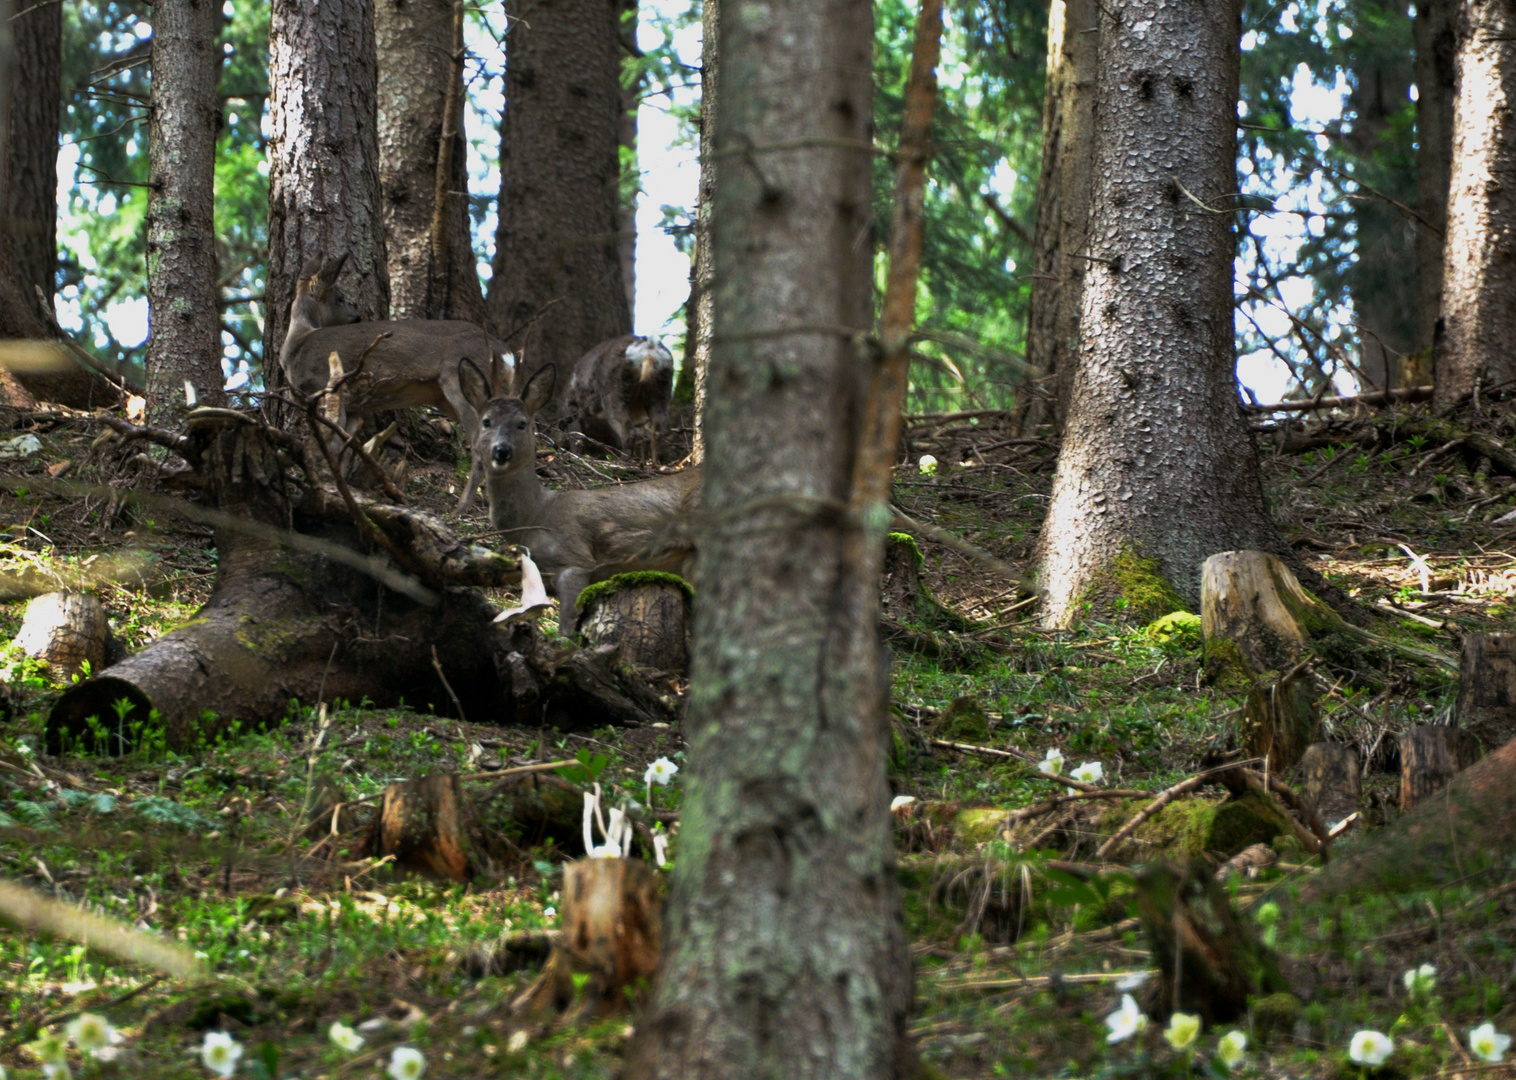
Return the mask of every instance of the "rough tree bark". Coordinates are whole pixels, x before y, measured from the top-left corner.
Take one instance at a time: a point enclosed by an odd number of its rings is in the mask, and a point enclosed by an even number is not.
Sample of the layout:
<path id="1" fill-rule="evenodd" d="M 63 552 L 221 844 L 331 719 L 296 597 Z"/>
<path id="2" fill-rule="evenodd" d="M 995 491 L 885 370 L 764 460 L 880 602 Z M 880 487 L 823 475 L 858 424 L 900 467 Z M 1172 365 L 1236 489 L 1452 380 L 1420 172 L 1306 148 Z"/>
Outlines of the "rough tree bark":
<path id="1" fill-rule="evenodd" d="M 0 146 L 0 259 L 5 259 L 20 302 L 35 318 L 38 311 L 35 289 L 39 286 L 50 303 L 53 295 L 56 266 L 56 161 L 59 146 L 62 4 L 12 0 L 4 14 L 11 30 L 14 63 L 6 71 L 8 97 L 8 138 Z M 0 337 L 32 337 L 30 324 L 12 325 L 0 305 Z"/>
<path id="2" fill-rule="evenodd" d="M 1516 188 L 1506 178 L 1516 171 L 1516 0 L 1458 0 L 1457 86 L 1444 258 L 1441 330 L 1434 347 L 1434 408 L 1448 408 L 1473 391 L 1481 380 L 1500 385 L 1516 379 L 1516 241 Z"/>
<path id="3" fill-rule="evenodd" d="M 1416 349 L 1432 347 L 1441 304 L 1443 267 L 1443 245 L 1452 154 L 1452 138 L 1456 73 L 1456 0 L 1417 0 L 1414 21 L 1417 143 L 1416 208 L 1423 221 L 1416 224 Z"/>
<path id="4" fill-rule="evenodd" d="M 715 192 L 717 166 L 716 153 L 716 111 L 719 98 L 719 16 L 721 0 L 705 0 L 702 10 L 701 96 L 699 123 L 700 137 L 700 170 L 692 270 L 692 291 L 688 321 L 687 361 L 694 364 L 694 427 L 691 461 L 698 464 L 704 459 L 704 416 L 714 317 L 715 277 L 711 246 L 711 209 Z"/>
<path id="5" fill-rule="evenodd" d="M 222 62 L 219 47 L 222 12 L 217 0 L 156 0 L 152 8 L 152 95 L 149 136 L 150 184 L 147 224 L 147 275 L 150 335 L 146 357 L 147 413 L 150 423 L 173 426 L 187 404 L 185 382 L 194 385 L 197 403 L 216 406 L 224 401 L 221 336 L 214 221 L 214 166 L 220 107 L 216 88 Z"/>
<path id="6" fill-rule="evenodd" d="M 1022 423 L 1027 429 L 1050 421 L 1060 427 L 1067 413 L 1073 373 L 1079 352 L 1079 326 L 1083 281 L 1089 264 L 1082 258 L 1088 234 L 1091 185 L 1093 171 L 1096 64 L 1099 45 L 1097 0 L 1053 0 L 1049 13 L 1046 87 L 1043 108 L 1042 168 L 1038 191 L 1033 280 L 1026 357 L 1044 383 L 1039 388 L 1028 388 Z"/>
<path id="7" fill-rule="evenodd" d="M 870 58 L 872 6 L 865 0 L 725 0 L 721 21 L 722 95 L 715 146 L 746 149 L 746 156 L 723 159 L 713 209 L 716 302 L 705 432 L 707 450 L 690 713 L 690 772 L 670 904 L 667 943 L 651 1003 L 628 1050 L 627 1078 L 894 1077 L 909 1068 L 906 1027 L 912 986 L 893 864 L 885 764 L 888 735 L 885 672 L 877 640 L 879 551 L 864 565 L 849 562 L 866 528 L 882 546 L 888 507 L 849 522 L 869 372 L 850 337 L 870 324 L 870 195 Z"/>
<path id="8" fill-rule="evenodd" d="M 484 308 L 468 221 L 468 183 L 465 141 L 462 134 L 462 65 L 454 62 L 456 0 L 377 0 L 374 11 L 377 52 L 377 128 L 391 318 L 463 319 L 482 323 Z M 444 221 L 447 247 L 444 267 L 434 267 L 432 230 L 437 211 L 435 192 L 449 86 L 455 81 L 445 179 Z"/>
<path id="9" fill-rule="evenodd" d="M 333 0 L 319 4 L 274 0 L 270 24 L 269 259 L 264 356 L 277 357 L 285 334 L 296 278 L 306 261 L 349 253 L 343 292 L 366 320 L 387 317 L 389 296 L 379 183 L 376 105 L 377 84 L 372 0 Z M 272 387 L 284 384 L 277 364 L 268 364 L 265 375 Z"/>
<path id="10" fill-rule="evenodd" d="M 635 285 L 637 186 L 627 193 L 618 186 L 618 229 L 617 248 L 628 312 L 635 315 Z M 637 161 L 638 112 L 646 79 L 639 78 L 621 88 L 621 110 L 618 120 L 618 149 L 629 153 L 632 163 Z M 616 15 L 618 26 L 619 59 L 629 56 L 640 56 L 641 52 L 637 45 L 638 10 L 639 0 L 620 0 Z"/>
<path id="11" fill-rule="evenodd" d="M 1237 407 L 1233 328 L 1231 199 L 1236 190 L 1235 138 L 1240 16 L 1237 2 L 1122 0 L 1102 5 L 1096 113 L 1097 149 L 1078 364 L 1049 511 L 1037 545 L 1044 624 L 1065 627 L 1078 615 L 1082 599 L 1102 600 L 1103 584 L 1120 564 L 1148 560 L 1188 604 L 1198 603 L 1201 562 L 1215 551 L 1243 548 L 1282 550 L 1265 508 L 1254 450 Z"/>
<path id="12" fill-rule="evenodd" d="M 559 396 L 567 388 L 573 363 L 598 342 L 631 332 L 631 316 L 624 290 L 617 242 L 620 174 L 618 144 L 622 103 L 619 5 L 602 0 L 509 0 L 506 11 L 512 25 L 506 39 L 506 108 L 502 125 L 500 214 L 487 306 L 493 330 L 515 350 L 527 375 L 550 363 L 559 367 Z"/>

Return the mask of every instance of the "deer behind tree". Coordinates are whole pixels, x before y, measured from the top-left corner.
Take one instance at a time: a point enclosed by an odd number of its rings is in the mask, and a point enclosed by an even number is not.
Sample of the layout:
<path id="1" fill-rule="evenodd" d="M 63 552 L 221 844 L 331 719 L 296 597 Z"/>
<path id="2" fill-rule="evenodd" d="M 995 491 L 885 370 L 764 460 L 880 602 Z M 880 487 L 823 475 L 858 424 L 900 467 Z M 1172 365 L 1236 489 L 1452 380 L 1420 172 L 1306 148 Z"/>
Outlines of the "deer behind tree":
<path id="1" fill-rule="evenodd" d="M 564 413 L 579 431 L 618 450 L 629 447 L 635 430 L 647 429 L 652 463 L 659 463 L 659 437 L 666 433 L 673 388 L 673 363 L 670 351 L 655 339 L 625 335 L 601 343 L 577 360 L 564 401 Z"/>

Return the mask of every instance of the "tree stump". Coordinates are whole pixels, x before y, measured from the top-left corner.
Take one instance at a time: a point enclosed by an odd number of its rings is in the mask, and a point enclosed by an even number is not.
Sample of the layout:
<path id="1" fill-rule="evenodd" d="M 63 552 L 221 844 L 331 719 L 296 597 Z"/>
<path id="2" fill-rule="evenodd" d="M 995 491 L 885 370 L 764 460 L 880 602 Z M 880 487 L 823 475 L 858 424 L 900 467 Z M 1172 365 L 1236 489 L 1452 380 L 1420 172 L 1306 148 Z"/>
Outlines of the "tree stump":
<path id="1" fill-rule="evenodd" d="M 1336 615 L 1307 593 L 1290 570 L 1274 555 L 1260 551 L 1245 550 L 1216 553 L 1205 560 L 1202 569 L 1201 596 L 1203 636 L 1209 653 L 1215 641 L 1231 642 L 1254 672 L 1287 669 L 1299 659 L 1310 640 L 1312 625 L 1325 621 L 1338 621 Z"/>
<path id="2" fill-rule="evenodd" d="M 1275 677 L 1268 673 L 1254 683 L 1247 698 L 1240 727 L 1244 749 L 1248 757 L 1267 758 L 1269 770 L 1282 773 L 1299 761 L 1309 746 L 1319 738 L 1320 726 L 1314 703 L 1314 693 L 1305 677 Z"/>
<path id="3" fill-rule="evenodd" d="M 107 617 L 99 600 L 93 596 L 77 592 L 55 592 L 33 598 L 27 605 L 20 630 L 13 643 L 25 654 L 46 663 L 52 678 L 58 682 L 68 682 L 71 676 L 84 673 L 97 674 L 105 665 L 111 636 Z"/>
<path id="4" fill-rule="evenodd" d="M 1480 756 L 1478 739 L 1463 729 L 1445 725 L 1420 725 L 1400 736 L 1401 776 L 1400 802 L 1402 811 L 1408 811 L 1445 786 L 1459 773 L 1476 763 Z"/>
<path id="5" fill-rule="evenodd" d="M 465 799 L 457 774 L 434 774 L 387 786 L 380 810 L 372 823 L 367 849 L 372 856 L 394 856 L 396 866 L 447 880 L 465 882 L 475 875 L 494 847 Z"/>
<path id="6" fill-rule="evenodd" d="M 1239 918 L 1207 863 L 1197 858 L 1182 868 L 1166 861 L 1149 864 L 1137 873 L 1137 911 L 1160 976 L 1156 1010 L 1165 1015 L 1173 1009 L 1199 1015 L 1207 1026 L 1233 1021 L 1246 1014 L 1249 998 L 1288 989 L 1275 957 L 1257 938 L 1250 924 Z"/>
<path id="7" fill-rule="evenodd" d="M 616 575 L 581 592 L 577 629 L 591 647 L 612 647 L 623 662 L 675 674 L 687 672 L 689 661 L 692 594 L 687 582 L 675 575 L 650 570 Z"/>
<path id="8" fill-rule="evenodd" d="M 632 1003 L 628 991 L 649 982 L 656 968 L 661 947 L 662 903 L 657 876 L 642 860 L 614 858 L 583 859 L 565 866 L 561 908 L 563 930 L 539 979 L 512 1004 L 517 1015 L 565 1014 L 572 1019 L 597 1018 L 622 1012 Z M 574 983 L 574 975 L 588 976 L 579 998 Z"/>
<path id="9" fill-rule="evenodd" d="M 1361 791 L 1361 764 L 1357 749 L 1339 743 L 1317 742 L 1307 748 L 1301 760 L 1301 770 L 1304 776 L 1304 802 L 1328 830 L 1357 810 Z"/>
<path id="10" fill-rule="evenodd" d="M 1460 662 L 1459 689 L 1455 711 L 1456 725 L 1476 736 L 1487 747 L 1501 746 L 1516 734 L 1516 633 L 1470 634 L 1464 636 Z"/>

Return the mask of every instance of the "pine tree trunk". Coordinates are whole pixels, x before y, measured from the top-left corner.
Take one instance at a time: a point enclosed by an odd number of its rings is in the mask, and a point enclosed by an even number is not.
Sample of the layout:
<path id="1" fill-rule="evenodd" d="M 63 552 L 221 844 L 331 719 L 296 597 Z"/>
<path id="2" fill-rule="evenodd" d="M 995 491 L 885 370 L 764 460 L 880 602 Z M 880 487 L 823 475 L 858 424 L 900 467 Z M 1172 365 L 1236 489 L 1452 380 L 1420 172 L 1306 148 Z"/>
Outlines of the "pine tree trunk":
<path id="1" fill-rule="evenodd" d="M 640 183 L 628 191 L 618 186 L 618 231 L 617 248 L 628 312 L 635 316 L 635 286 L 637 189 Z M 622 87 L 620 115 L 618 121 L 618 148 L 624 154 L 629 154 L 633 172 L 637 171 L 638 110 L 646 82 L 645 77 L 641 77 Z M 637 45 L 637 28 L 638 0 L 621 0 L 617 13 L 619 36 L 618 64 L 623 57 L 643 55 Z"/>
<path id="2" fill-rule="evenodd" d="M 1427 224 L 1417 222 L 1416 245 L 1417 284 L 1416 305 L 1416 349 L 1421 350 L 1432 347 L 1441 304 L 1443 269 L 1443 245 L 1452 154 L 1452 138 L 1456 74 L 1456 0 L 1417 0 L 1414 21 L 1417 143 L 1417 211 Z"/>
<path id="3" fill-rule="evenodd" d="M 515 350 L 527 375 L 550 363 L 558 367 L 558 396 L 567 388 L 573 363 L 597 343 L 630 332 L 631 324 L 617 243 L 620 171 L 618 145 L 622 99 L 618 6 L 602 0 L 508 0 L 506 11 L 512 25 L 506 40 L 506 109 L 502 126 L 499 222 L 487 307 L 493 330 Z"/>
<path id="4" fill-rule="evenodd" d="M 1236 404 L 1232 282 L 1239 13 L 1237 2 L 1121 0 L 1101 5 L 1094 190 L 1081 324 L 1081 350 L 1054 488 L 1038 548 L 1044 624 L 1064 627 L 1074 620 L 1086 595 L 1097 600 L 1112 570 L 1123 561 L 1150 560 L 1188 605 L 1198 603 L 1201 563 L 1214 552 L 1241 548 L 1282 549 L 1267 515 L 1253 449 Z"/>
<path id="5" fill-rule="evenodd" d="M 707 449 L 691 704 L 688 717 L 690 777 L 668 916 L 668 941 L 651 1002 L 630 1045 L 624 1077 L 693 1080 L 750 1076 L 887 1079 L 904 1074 L 911 982 L 895 875 L 885 764 L 889 742 L 885 674 L 877 639 L 878 573 L 858 574 L 849 564 L 848 502 L 868 374 L 848 338 L 871 323 L 869 224 L 872 6 L 865 0 L 727 0 L 721 24 L 722 92 L 716 146 L 751 147 L 759 168 L 722 165 L 712 215 L 717 293 L 705 431 Z"/>
<path id="6" fill-rule="evenodd" d="M 704 459 L 704 415 L 707 396 L 707 376 L 710 360 L 712 327 L 714 323 L 715 280 L 712 252 L 711 208 L 714 200 L 717 168 L 716 153 L 716 110 L 719 97 L 719 15 L 721 0 L 704 0 L 702 11 L 701 97 L 699 127 L 700 172 L 692 275 L 693 283 L 689 342 L 686 352 L 694 364 L 694 410 L 692 462 L 699 463 Z"/>
<path id="7" fill-rule="evenodd" d="M 331 0 L 319 4 L 274 0 L 270 25 L 269 258 L 264 356 L 277 357 L 284 338 L 297 275 L 307 260 L 350 255 L 341 285 L 344 294 L 366 319 L 385 319 L 390 305 L 378 168 L 374 0 Z M 277 363 L 268 363 L 264 372 L 272 387 L 284 384 Z"/>
<path id="8" fill-rule="evenodd" d="M 1444 261 L 1441 333 L 1434 348 L 1434 408 L 1448 408 L 1473 391 L 1481 379 L 1496 386 L 1516 380 L 1516 255 L 1516 187 L 1507 178 L 1516 172 L 1516 3 L 1511 0 L 1458 0 L 1457 89 Z"/>
<path id="9" fill-rule="evenodd" d="M 1023 425 L 1028 428 L 1050 421 L 1060 426 L 1066 416 L 1078 352 L 1082 286 L 1089 263 L 1078 256 L 1086 254 L 1094 147 L 1096 61 L 1099 47 L 1097 0 L 1053 0 L 1049 14 L 1047 74 L 1043 111 L 1042 168 L 1039 183 L 1027 359 L 1043 381 L 1038 389 L 1027 388 Z"/>
<path id="10" fill-rule="evenodd" d="M 153 71 L 149 137 L 150 183 L 147 228 L 147 267 L 150 335 L 146 360 L 148 421 L 173 427 L 187 403 L 186 382 L 194 386 L 196 403 L 216 406 L 224 401 L 214 208 L 214 166 L 220 107 L 216 89 L 220 71 L 221 5 L 214 0 L 155 0 L 153 7 Z"/>
<path id="11" fill-rule="evenodd" d="M 483 301 L 468 224 L 468 183 L 465 142 L 462 133 L 462 68 L 453 63 L 455 0 L 377 0 L 374 11 L 377 60 L 377 114 L 380 181 L 392 318 L 483 320 Z M 435 185 L 449 84 L 456 75 L 459 85 L 455 90 L 444 211 L 447 250 L 445 288 L 434 288 L 432 229 L 436 212 Z"/>
<path id="12" fill-rule="evenodd" d="M 0 144 L 0 259 L 0 266 L 8 262 L 10 280 L 14 282 L 17 299 L 34 317 L 38 309 L 35 289 L 39 286 L 50 303 L 53 296 L 56 267 L 56 160 L 59 148 L 62 4 L 15 0 L 5 14 L 12 35 L 13 63 L 6 72 L 9 95 L 8 138 Z M 30 324 L 0 317 L 0 337 L 35 337 Z"/>

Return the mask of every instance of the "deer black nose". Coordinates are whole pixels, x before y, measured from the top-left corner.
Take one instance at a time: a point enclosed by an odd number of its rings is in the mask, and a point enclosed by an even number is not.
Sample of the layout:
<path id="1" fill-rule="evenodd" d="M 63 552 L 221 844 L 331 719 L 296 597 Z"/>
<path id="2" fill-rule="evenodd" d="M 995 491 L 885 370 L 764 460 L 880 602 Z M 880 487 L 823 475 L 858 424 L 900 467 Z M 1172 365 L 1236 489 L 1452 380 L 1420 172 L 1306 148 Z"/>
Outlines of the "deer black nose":
<path id="1" fill-rule="evenodd" d="M 511 459 L 512 453 L 512 449 L 509 443 L 496 444 L 492 449 L 492 459 L 495 465 L 502 465 L 507 463 Z"/>

